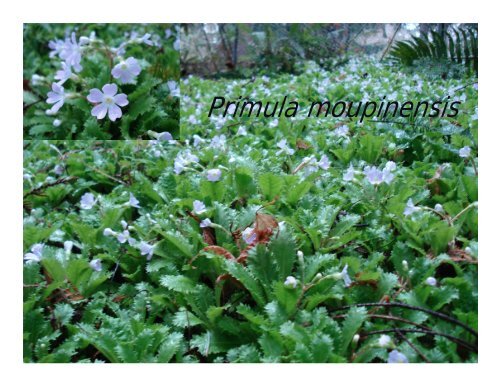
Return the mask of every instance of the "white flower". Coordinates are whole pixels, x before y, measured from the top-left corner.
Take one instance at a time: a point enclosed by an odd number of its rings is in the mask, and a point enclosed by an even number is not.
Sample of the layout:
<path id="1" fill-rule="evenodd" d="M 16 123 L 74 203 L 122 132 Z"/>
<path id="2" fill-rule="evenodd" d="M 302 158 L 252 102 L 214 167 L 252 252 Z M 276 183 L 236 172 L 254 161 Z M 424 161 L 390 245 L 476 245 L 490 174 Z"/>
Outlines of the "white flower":
<path id="1" fill-rule="evenodd" d="M 198 200 L 194 200 L 193 203 L 193 212 L 196 214 L 201 214 L 205 212 L 206 212 L 206 207 L 204 203 Z"/>
<path id="2" fill-rule="evenodd" d="M 59 127 L 61 125 L 62 121 L 58 119 L 55 119 L 53 122 L 53 126 L 55 127 Z"/>
<path id="3" fill-rule="evenodd" d="M 350 166 L 343 175 L 343 180 L 348 182 L 353 180 L 354 178 L 355 170 L 351 164 Z"/>
<path id="4" fill-rule="evenodd" d="M 470 156 L 471 152 L 471 148 L 468 146 L 464 146 L 466 147 L 462 147 L 459 151 L 459 156 L 463 158 L 468 158 Z"/>
<path id="5" fill-rule="evenodd" d="M 245 127 L 243 126 L 239 126 L 236 135 L 242 136 L 246 136 L 247 135 L 247 131 Z"/>
<path id="6" fill-rule="evenodd" d="M 394 161 L 388 161 L 383 169 L 386 170 L 389 172 L 396 170 L 397 165 L 396 164 Z"/>
<path id="7" fill-rule="evenodd" d="M 442 205 L 438 203 L 438 204 L 435 205 L 434 210 L 441 213 L 444 213 L 444 209 Z"/>
<path id="8" fill-rule="evenodd" d="M 80 204 L 81 208 L 86 210 L 91 209 L 95 205 L 97 201 L 95 197 L 92 193 L 86 193 L 81 197 Z"/>
<path id="9" fill-rule="evenodd" d="M 207 218 L 203 220 L 200 223 L 200 228 L 204 228 L 211 227 L 212 223 L 210 219 Z"/>
<path id="10" fill-rule="evenodd" d="M 207 170 L 206 175 L 207 173 L 206 177 L 208 181 L 215 182 L 220 180 L 222 174 L 220 169 L 214 168 L 216 169 L 211 169 Z"/>
<path id="11" fill-rule="evenodd" d="M 115 236 L 116 234 L 117 233 L 110 228 L 105 228 L 103 232 L 103 235 L 106 236 Z"/>
<path id="12" fill-rule="evenodd" d="M 116 79 L 120 80 L 124 84 L 132 83 L 135 81 L 135 77 L 139 75 L 141 71 L 141 68 L 138 61 L 134 57 L 129 57 L 116 65 L 112 70 L 112 76 Z"/>
<path id="13" fill-rule="evenodd" d="M 100 259 L 93 259 L 89 264 L 89 265 L 94 271 L 98 272 L 102 271 L 102 264 Z"/>
<path id="14" fill-rule="evenodd" d="M 253 244 L 255 241 L 257 237 L 257 236 L 254 232 L 254 228 L 250 227 L 247 227 L 242 233 L 242 237 L 246 244 Z"/>
<path id="15" fill-rule="evenodd" d="M 48 91 L 46 102 L 53 105 L 50 110 L 49 110 L 51 114 L 56 114 L 59 110 L 63 105 L 65 101 L 65 96 L 66 98 L 64 87 L 61 85 L 57 83 L 52 83 L 52 91 Z"/>
<path id="16" fill-rule="evenodd" d="M 41 85 L 45 81 L 45 77 L 41 76 L 37 74 L 33 74 L 31 80 L 31 82 L 33 86 L 37 86 Z"/>
<path id="17" fill-rule="evenodd" d="M 396 350 L 392 350 L 389 354 L 388 359 L 388 363 L 408 363 L 408 361 L 407 357 L 403 354 Z"/>
<path id="18" fill-rule="evenodd" d="M 38 243 L 34 244 L 31 248 L 31 252 L 24 255 L 24 260 L 28 263 L 32 263 L 39 262 L 43 257 L 42 255 L 44 244 Z"/>
<path id="19" fill-rule="evenodd" d="M 171 80 L 167 82 L 167 85 L 169 89 L 170 93 L 171 96 L 176 97 L 180 97 L 180 88 L 177 82 L 173 80 Z"/>
<path id="20" fill-rule="evenodd" d="M 425 281 L 426 284 L 432 286 L 436 286 L 437 284 L 437 280 L 433 277 L 428 277 Z"/>
<path id="21" fill-rule="evenodd" d="M 92 103 L 98 104 L 92 108 L 91 114 L 98 119 L 103 119 L 108 114 L 110 120 L 114 121 L 122 116 L 122 111 L 119 106 L 125 106 L 129 103 L 125 94 L 116 94 L 118 89 L 116 84 L 107 84 L 102 87 L 102 92 L 98 89 L 95 88 L 90 90 L 87 100 Z"/>
<path id="22" fill-rule="evenodd" d="M 346 264 L 341 272 L 341 277 L 344 281 L 344 283 L 345 287 L 349 287 L 352 283 L 352 281 L 350 277 L 349 278 L 348 269 L 348 265 Z"/>
<path id="23" fill-rule="evenodd" d="M 154 250 L 154 245 L 151 245 L 143 241 L 138 245 L 138 247 L 142 256 L 146 255 L 147 256 L 147 260 L 151 260 Z"/>
<path id="24" fill-rule="evenodd" d="M 130 192 L 129 200 L 129 204 L 131 207 L 140 208 L 140 204 L 136 197 L 131 193 Z"/>
<path id="25" fill-rule="evenodd" d="M 420 208 L 414 205 L 414 204 L 411 198 L 409 199 L 408 200 L 406 206 L 403 213 L 406 216 L 412 215 L 414 213 L 420 210 Z"/>
<path id="26" fill-rule="evenodd" d="M 288 148 L 287 141 L 284 139 L 283 139 L 277 143 L 277 147 L 281 149 L 275 154 L 279 155 L 282 153 L 289 154 L 287 155 L 292 155 L 296 152 L 294 150 L 289 147 Z"/>
<path id="27" fill-rule="evenodd" d="M 199 160 L 199 158 L 191 153 L 189 149 L 188 149 L 183 152 L 179 152 L 176 157 L 174 163 L 174 173 L 179 174 L 185 170 L 189 164 L 193 162 L 197 163 Z"/>
<path id="28" fill-rule="evenodd" d="M 286 287 L 291 288 L 296 288 L 298 283 L 297 279 L 292 276 L 288 276 L 285 281 L 284 284 Z"/>
<path id="29" fill-rule="evenodd" d="M 72 250 L 74 244 L 73 241 L 66 241 L 63 243 L 65 252 L 67 255 L 71 254 Z"/>
<path id="30" fill-rule="evenodd" d="M 392 345 L 392 341 L 390 336 L 383 334 L 385 335 L 381 335 L 378 340 L 378 346 L 382 348 L 387 348 L 391 346 Z"/>

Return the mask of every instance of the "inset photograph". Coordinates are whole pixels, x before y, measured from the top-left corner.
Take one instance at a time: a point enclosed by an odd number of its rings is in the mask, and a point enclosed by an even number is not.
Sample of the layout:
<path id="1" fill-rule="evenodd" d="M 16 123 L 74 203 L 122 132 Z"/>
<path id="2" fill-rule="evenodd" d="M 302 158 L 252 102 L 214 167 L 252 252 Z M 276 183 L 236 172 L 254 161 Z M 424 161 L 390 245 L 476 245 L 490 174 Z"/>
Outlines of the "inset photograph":
<path id="1" fill-rule="evenodd" d="M 79 139 L 86 140 L 133 139 L 138 138 L 153 139 L 165 131 L 172 133 L 178 132 L 179 112 L 179 58 L 180 42 L 177 25 L 169 24 L 24 24 L 24 49 L 23 88 L 24 139 Z"/>

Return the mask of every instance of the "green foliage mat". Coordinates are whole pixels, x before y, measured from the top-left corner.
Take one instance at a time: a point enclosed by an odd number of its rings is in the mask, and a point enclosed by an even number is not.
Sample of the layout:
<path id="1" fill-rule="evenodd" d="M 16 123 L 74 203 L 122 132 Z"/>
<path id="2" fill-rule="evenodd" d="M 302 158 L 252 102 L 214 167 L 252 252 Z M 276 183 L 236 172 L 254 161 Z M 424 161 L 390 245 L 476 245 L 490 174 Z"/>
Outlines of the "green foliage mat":
<path id="1" fill-rule="evenodd" d="M 24 358 L 25 362 L 477 362 L 477 216 L 477 91 L 470 85 L 475 79 L 447 80 L 426 78 L 425 74 L 404 77 L 397 69 L 370 60 L 354 62 L 330 72 L 308 63 L 299 76 L 213 81 L 192 77 L 184 80 L 181 128 L 176 141 L 26 141 L 24 147 Z M 354 100 L 394 93 L 394 99 L 439 99 L 453 91 L 464 103 L 455 119 L 409 120 L 390 123 L 298 118 L 290 120 L 208 118 L 206 114 L 214 95 L 263 97 L 288 95 L 305 101 L 321 97 L 333 99 L 342 94 Z"/>

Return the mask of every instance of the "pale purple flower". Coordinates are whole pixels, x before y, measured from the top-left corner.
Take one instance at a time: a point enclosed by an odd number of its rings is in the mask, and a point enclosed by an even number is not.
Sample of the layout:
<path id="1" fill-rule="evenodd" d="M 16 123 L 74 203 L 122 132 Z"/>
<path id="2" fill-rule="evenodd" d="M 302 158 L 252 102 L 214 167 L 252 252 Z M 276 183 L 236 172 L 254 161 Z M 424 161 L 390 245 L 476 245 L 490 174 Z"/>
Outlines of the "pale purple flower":
<path id="1" fill-rule="evenodd" d="M 59 119 L 54 119 L 53 124 L 54 127 L 59 127 L 61 125 L 62 121 Z"/>
<path id="2" fill-rule="evenodd" d="M 116 65 L 112 70 L 112 76 L 116 79 L 120 80 L 123 84 L 134 83 L 135 79 L 141 72 L 141 68 L 138 61 L 134 57 L 129 57 Z"/>
<path id="3" fill-rule="evenodd" d="M 167 85 L 169 89 L 170 93 L 171 96 L 176 97 L 180 97 L 180 88 L 177 82 L 173 80 L 171 80 L 167 82 Z"/>
<path id="4" fill-rule="evenodd" d="M 348 182 L 353 180 L 354 178 L 355 170 L 351 164 L 350 166 L 343 175 L 343 180 Z"/>
<path id="5" fill-rule="evenodd" d="M 330 162 L 327 156 L 326 155 L 322 155 L 321 159 L 319 160 L 318 165 L 321 169 L 326 170 L 330 167 Z"/>
<path id="6" fill-rule="evenodd" d="M 62 175 L 63 174 L 65 170 L 64 165 L 59 164 L 54 167 L 54 173 L 58 175 Z"/>
<path id="7" fill-rule="evenodd" d="M 345 287 L 349 287 L 352 283 L 352 281 L 350 277 L 349 278 L 348 269 L 348 265 L 346 264 L 341 272 L 341 276 L 344 281 L 344 283 Z"/>
<path id="8" fill-rule="evenodd" d="M 348 126 L 344 125 L 342 125 L 333 131 L 333 134 L 338 137 L 341 137 L 348 138 L 349 129 Z"/>
<path id="9" fill-rule="evenodd" d="M 102 92 L 98 89 L 95 88 L 90 90 L 87 100 L 92 103 L 98 103 L 95 105 L 90 113 L 98 119 L 103 119 L 108 114 L 110 120 L 114 121 L 122 116 L 122 111 L 119 106 L 123 107 L 129 104 L 126 94 L 116 94 L 118 89 L 116 84 L 107 84 L 102 88 Z"/>
<path id="10" fill-rule="evenodd" d="M 389 354 L 388 359 L 388 363 L 407 363 L 409 362 L 407 357 L 403 354 L 396 350 L 392 350 Z"/>
<path id="11" fill-rule="evenodd" d="M 384 334 L 380 336 L 377 343 L 379 347 L 383 348 L 387 348 L 391 346 L 392 344 L 392 340 L 390 336 Z"/>
<path id="12" fill-rule="evenodd" d="M 468 146 L 464 146 L 466 147 L 462 147 L 459 151 L 459 156 L 462 158 L 468 158 L 470 156 L 471 152 L 471 148 Z"/>
<path id="13" fill-rule="evenodd" d="M 296 288 L 298 284 L 298 282 L 296 278 L 292 276 L 288 276 L 285 281 L 284 284 L 286 287 L 291 288 Z"/>
<path id="14" fill-rule="evenodd" d="M 292 155 L 296 152 L 294 150 L 290 148 L 287 144 L 287 142 L 284 138 L 277 143 L 277 147 L 281 149 L 275 154 L 279 155 L 282 153 L 284 153 L 288 155 Z"/>
<path id="15" fill-rule="evenodd" d="M 168 132 L 160 132 L 162 133 L 158 133 L 157 138 L 160 141 L 174 141 L 173 138 L 173 136 Z"/>
<path id="16" fill-rule="evenodd" d="M 65 61 L 69 66 L 73 67 L 76 72 L 80 72 L 82 70 L 82 66 L 80 64 L 82 56 L 81 55 L 81 48 L 80 43 L 76 41 L 76 36 L 73 31 L 71 38 L 66 38 L 59 52 L 59 57 Z"/>
<path id="17" fill-rule="evenodd" d="M 211 227 L 212 225 L 212 223 L 210 219 L 207 218 L 203 220 L 200 223 L 200 228 L 204 228 Z"/>
<path id="18" fill-rule="evenodd" d="M 206 177 L 208 181 L 215 182 L 220 180 L 222 174 L 220 169 L 214 168 L 216 169 L 211 169 L 207 170 L 206 175 L 207 173 Z"/>
<path id="19" fill-rule="evenodd" d="M 137 242 L 134 238 L 130 236 L 130 233 L 128 229 L 125 229 L 123 232 L 119 233 L 116 234 L 116 237 L 119 242 L 119 243 L 123 244 L 127 242 L 132 246 L 136 244 Z"/>
<path id="20" fill-rule="evenodd" d="M 378 185 L 384 182 L 388 184 L 394 179 L 394 176 L 388 168 L 384 168 L 382 171 L 374 166 L 366 166 L 363 171 L 365 175 L 368 182 L 373 185 Z"/>
<path id="21" fill-rule="evenodd" d="M 214 149 L 223 151 L 225 149 L 226 141 L 226 136 L 222 134 L 221 135 L 217 135 L 213 137 L 210 144 L 209 143 L 209 147 Z"/>
<path id="22" fill-rule="evenodd" d="M 44 244 L 40 243 L 36 243 L 38 244 L 34 244 L 31 248 L 31 252 L 24 255 L 24 260 L 28 263 L 33 263 L 40 262 L 40 261 L 43 257 L 42 255 Z"/>
<path id="23" fill-rule="evenodd" d="M 198 200 L 194 200 L 193 203 L 193 212 L 196 214 L 201 214 L 205 212 L 206 212 L 206 207 L 204 203 Z"/>
<path id="24" fill-rule="evenodd" d="M 151 260 L 152 257 L 154 252 L 154 245 L 151 245 L 143 241 L 140 244 L 139 242 L 138 249 L 139 249 L 142 256 L 147 256 L 147 261 Z"/>
<path id="25" fill-rule="evenodd" d="M 369 183 L 373 185 L 377 185 L 381 184 L 384 180 L 383 172 L 378 169 L 374 166 L 366 166 L 363 171 L 364 174 Z"/>
<path id="26" fill-rule="evenodd" d="M 69 66 L 66 62 L 62 62 L 61 65 L 61 69 L 57 71 L 55 76 L 54 78 L 60 82 L 57 82 L 61 85 L 67 80 L 71 78 L 73 74 L 70 64 Z"/>
<path id="27" fill-rule="evenodd" d="M 426 284 L 430 286 L 436 286 L 437 284 L 437 280 L 433 277 L 428 277 L 425 281 Z"/>
<path id="28" fill-rule="evenodd" d="M 412 198 L 408 199 L 406 206 L 403 213 L 406 216 L 412 215 L 414 213 L 420 210 L 420 208 L 419 207 L 414 205 Z"/>
<path id="29" fill-rule="evenodd" d="M 242 233 L 242 237 L 246 244 L 252 244 L 256 241 L 257 237 L 257 236 L 254 231 L 254 228 L 250 227 L 247 227 Z"/>
<path id="30" fill-rule="evenodd" d="M 85 193 L 81 198 L 80 204 L 81 208 L 86 210 L 91 209 L 96 204 L 97 200 L 93 194 L 91 193 Z"/>
<path id="31" fill-rule="evenodd" d="M 140 208 L 140 204 L 136 197 L 131 193 L 130 192 L 129 200 L 129 204 L 131 207 Z"/>
<path id="32" fill-rule="evenodd" d="M 48 91 L 46 102 L 53 105 L 49 111 L 53 114 L 57 113 L 61 107 L 62 107 L 65 101 L 65 96 L 66 98 L 64 87 L 61 85 L 57 83 L 52 83 L 52 91 Z"/>
<path id="33" fill-rule="evenodd" d="M 196 135 L 193 135 L 193 146 L 197 148 L 201 143 L 205 142 L 205 140 L 198 135 L 194 134 Z"/>
<path id="34" fill-rule="evenodd" d="M 89 265 L 94 271 L 98 272 L 102 271 L 102 266 L 101 259 L 93 259 L 89 264 Z"/>

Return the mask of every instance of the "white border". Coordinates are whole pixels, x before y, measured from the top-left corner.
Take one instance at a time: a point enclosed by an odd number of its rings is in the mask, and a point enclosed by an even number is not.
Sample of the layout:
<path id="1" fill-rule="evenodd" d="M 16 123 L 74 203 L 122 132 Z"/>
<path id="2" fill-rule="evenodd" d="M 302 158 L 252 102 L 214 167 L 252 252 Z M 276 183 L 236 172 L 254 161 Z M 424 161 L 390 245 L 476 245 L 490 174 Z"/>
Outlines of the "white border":
<path id="1" fill-rule="evenodd" d="M 1 207 L 2 267 L 0 279 L 2 301 L 1 312 L 0 361 L 3 371 L 4 384 L 70 385 L 134 385 L 155 382 L 155 384 L 244 385 L 262 382 L 266 384 L 303 384 L 320 383 L 349 385 L 353 384 L 380 385 L 394 384 L 413 385 L 432 384 L 469 385 L 477 383 L 491 384 L 491 380 L 498 379 L 497 363 L 499 342 L 498 321 L 498 277 L 500 273 L 497 239 L 499 213 L 498 206 L 499 127 L 497 113 L 500 109 L 498 97 L 499 60 L 498 53 L 498 28 L 496 7 L 469 1 L 448 1 L 422 0 L 414 2 L 394 1 L 293 1 L 273 3 L 269 0 L 197 1 L 187 0 L 171 1 L 168 5 L 160 1 L 143 0 L 131 2 L 121 1 L 88 0 L 80 1 L 11 1 L 3 7 L 1 25 L 1 66 L 2 86 L 0 90 L 2 117 L 0 122 L 2 169 Z M 22 226 L 21 208 L 22 132 L 21 108 L 22 26 L 24 22 L 225 22 L 479 22 L 480 36 L 480 118 L 481 126 L 479 140 L 481 158 L 480 199 L 481 207 L 480 222 L 481 246 L 480 289 L 480 329 L 481 335 L 479 364 L 431 365 L 265 365 L 32 365 L 22 363 L 22 290 L 21 286 Z"/>

